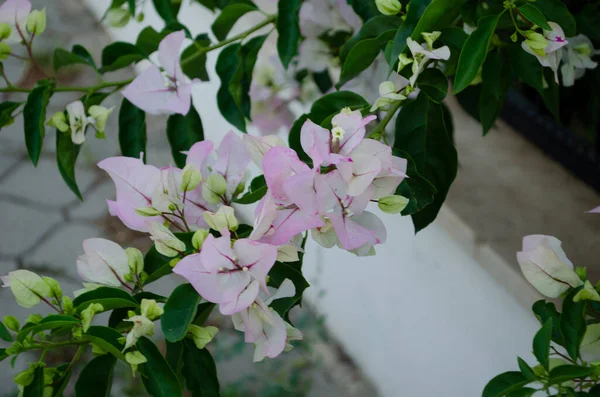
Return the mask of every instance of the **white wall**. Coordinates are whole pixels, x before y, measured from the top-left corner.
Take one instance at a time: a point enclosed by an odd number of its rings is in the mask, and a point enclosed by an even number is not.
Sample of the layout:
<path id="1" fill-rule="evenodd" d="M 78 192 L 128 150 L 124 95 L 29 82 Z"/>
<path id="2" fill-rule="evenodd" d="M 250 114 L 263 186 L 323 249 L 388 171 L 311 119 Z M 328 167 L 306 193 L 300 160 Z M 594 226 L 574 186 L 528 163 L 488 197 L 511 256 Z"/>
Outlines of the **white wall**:
<path id="1" fill-rule="evenodd" d="M 531 341 L 537 328 L 537 323 L 526 306 L 521 304 L 479 263 L 475 261 L 467 246 L 457 243 L 440 225 L 433 225 L 415 237 L 410 219 L 386 216 L 384 220 L 388 228 L 388 243 L 378 248 L 376 257 L 359 258 L 338 249 L 322 250 L 313 243 L 309 245 L 305 265 L 307 277 L 317 288 L 308 289 L 308 297 L 326 317 L 328 327 L 352 358 L 380 389 L 382 397 L 413 396 L 434 396 L 463 397 L 479 396 L 486 382 L 500 372 L 516 368 L 516 356 L 530 358 Z M 212 81 L 198 86 L 194 89 L 194 102 L 202 118 L 207 138 L 217 140 L 232 128 L 220 115 L 215 102 L 218 80 L 214 72 L 215 54 L 210 52 L 207 65 Z M 181 20 L 195 33 L 208 31 L 214 15 L 198 6 L 183 7 Z M 133 41 L 141 28 L 133 23 L 124 29 L 114 29 L 110 33 L 118 40 Z M 108 0 L 85 0 L 92 9 L 100 16 L 109 4 Z M 163 24 L 151 8 L 146 11 L 146 23 L 160 29 Z M 317 293 L 322 287 L 327 293 L 320 299 Z"/>

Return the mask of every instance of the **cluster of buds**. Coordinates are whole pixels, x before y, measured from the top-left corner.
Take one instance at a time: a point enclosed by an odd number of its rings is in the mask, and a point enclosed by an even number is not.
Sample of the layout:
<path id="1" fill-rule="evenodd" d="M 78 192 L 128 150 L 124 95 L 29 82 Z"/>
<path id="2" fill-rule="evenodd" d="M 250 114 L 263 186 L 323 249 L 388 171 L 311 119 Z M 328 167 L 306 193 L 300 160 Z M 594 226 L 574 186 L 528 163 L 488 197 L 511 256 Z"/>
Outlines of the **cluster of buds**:
<path id="1" fill-rule="evenodd" d="M 66 106 L 66 110 L 55 113 L 46 123 L 48 126 L 56 128 L 63 133 L 67 133 L 70 131 L 72 142 L 78 145 L 82 144 L 85 140 L 85 133 L 88 126 L 92 126 L 96 131 L 96 138 L 101 139 L 105 139 L 104 131 L 107 123 L 108 118 L 115 107 L 107 108 L 97 105 L 90 106 L 87 110 L 87 115 L 84 104 L 80 101 L 75 101 Z"/>
<path id="2" fill-rule="evenodd" d="M 4 60 L 11 54 L 12 50 L 10 44 L 22 42 L 30 41 L 33 36 L 42 34 L 46 28 L 46 17 L 45 8 L 41 10 L 31 10 L 31 3 L 27 0 L 8 0 L 0 6 L 0 61 Z"/>
<path id="3" fill-rule="evenodd" d="M 382 14 L 391 16 L 396 15 L 401 12 L 402 8 L 402 3 L 398 0 L 376 0 L 376 4 L 377 8 Z"/>

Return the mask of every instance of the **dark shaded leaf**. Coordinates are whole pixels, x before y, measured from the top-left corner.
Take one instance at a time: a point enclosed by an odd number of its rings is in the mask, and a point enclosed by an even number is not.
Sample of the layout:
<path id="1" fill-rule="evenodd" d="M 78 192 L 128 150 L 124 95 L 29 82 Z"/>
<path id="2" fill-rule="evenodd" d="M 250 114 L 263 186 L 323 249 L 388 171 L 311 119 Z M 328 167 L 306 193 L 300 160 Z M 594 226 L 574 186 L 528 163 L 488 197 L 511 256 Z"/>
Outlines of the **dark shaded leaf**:
<path id="1" fill-rule="evenodd" d="M 30 334 L 36 334 L 43 331 L 48 330 L 52 330 L 62 328 L 71 328 L 80 323 L 80 321 L 75 318 L 71 316 L 65 315 L 49 315 L 40 321 L 40 323 L 28 327 L 24 327 L 17 335 L 17 341 L 22 342 Z"/>
<path id="2" fill-rule="evenodd" d="M 550 31 L 552 30 L 551 26 L 548 23 L 546 19 L 540 10 L 534 5 L 529 3 L 525 3 L 517 9 L 523 16 L 534 24 L 540 26 L 542 29 Z"/>
<path id="3" fill-rule="evenodd" d="M 195 37 L 194 43 L 187 47 L 183 52 L 181 56 L 181 63 L 182 71 L 191 79 L 197 78 L 203 81 L 209 81 L 209 76 L 206 67 L 206 61 L 207 57 L 205 53 L 199 51 L 207 47 L 211 44 L 210 39 L 207 34 L 201 34 Z"/>
<path id="4" fill-rule="evenodd" d="M 27 386 L 23 389 L 22 397 L 44 397 L 44 365 L 40 363 L 37 366 L 34 371 L 34 377 L 32 382 Z"/>
<path id="5" fill-rule="evenodd" d="M 25 142 L 29 156 L 34 166 L 37 166 L 41 153 L 45 131 L 46 110 L 52 93 L 52 86 L 46 85 L 41 85 L 33 89 L 28 96 L 23 110 L 23 114 L 25 137 Z"/>
<path id="6" fill-rule="evenodd" d="M 18 102 L 12 102 L 9 101 L 0 103 L 0 129 L 13 123 L 14 121 L 12 114 L 22 103 Z"/>
<path id="7" fill-rule="evenodd" d="M 572 37 L 576 35 L 576 23 L 575 19 L 563 1 L 559 0 L 536 0 L 535 5 L 542 13 L 548 21 L 552 21 L 558 24 L 564 31 L 566 37 Z"/>
<path id="8" fill-rule="evenodd" d="M 79 313 L 87 308 L 91 303 L 99 303 L 104 307 L 104 311 L 106 311 L 118 308 L 138 308 L 139 306 L 138 302 L 128 293 L 118 288 L 110 287 L 100 287 L 84 293 L 80 295 L 73 300 L 73 305 L 77 312 Z"/>
<path id="9" fill-rule="evenodd" d="M 395 156 L 403 158 L 407 160 L 407 172 L 408 178 L 405 178 L 396 190 L 395 194 L 403 196 L 409 199 L 408 204 L 401 214 L 405 216 L 419 212 L 434 201 L 434 197 L 437 192 L 435 186 L 419 173 L 417 169 L 414 161 L 409 154 L 396 148 L 391 148 Z"/>
<path id="10" fill-rule="evenodd" d="M 179 10 L 181 6 L 181 1 L 165 0 L 152 0 L 154 5 L 155 9 L 159 15 L 165 22 L 169 22 L 176 21 Z"/>
<path id="11" fill-rule="evenodd" d="M 182 372 L 186 382 L 186 388 L 191 391 L 193 397 L 220 397 L 220 387 L 215 363 L 210 353 L 205 349 L 198 350 L 193 341 L 186 338 L 183 342 L 183 365 Z"/>
<path id="12" fill-rule="evenodd" d="M 117 361 L 116 358 L 111 355 L 106 354 L 94 358 L 83 369 L 75 385 L 75 393 L 76 397 L 110 397 L 111 393 L 114 367 Z"/>
<path id="13" fill-rule="evenodd" d="M 576 365 L 562 365 L 552 369 L 549 374 L 549 384 L 559 384 L 570 380 L 577 379 L 582 379 L 593 374 L 595 370 L 591 367 L 584 367 Z"/>
<path id="14" fill-rule="evenodd" d="M 564 341 L 566 351 L 573 360 L 577 360 L 579 358 L 580 346 L 586 331 L 587 325 L 586 326 L 585 316 L 587 305 L 587 301 L 583 300 L 575 303 L 572 298 L 584 287 L 583 286 L 571 290 L 565 298 L 563 302 L 563 311 L 560 317 L 560 328 Z"/>
<path id="15" fill-rule="evenodd" d="M 182 390 L 176 375 L 156 346 L 153 342 L 145 337 L 141 337 L 138 341 L 136 346 L 148 361 L 140 366 L 140 371 L 142 374 L 142 380 L 147 392 L 153 397 L 177 397 L 182 396 Z"/>
<path id="16" fill-rule="evenodd" d="M 1 339 L 7 342 L 11 342 L 13 341 L 13 337 L 12 336 L 4 324 L 0 321 L 0 339 Z"/>
<path id="17" fill-rule="evenodd" d="M 282 63 L 286 69 L 294 57 L 298 52 L 298 46 L 300 38 L 299 13 L 302 2 L 302 0 L 287 0 L 278 2 L 278 17 L 276 27 L 279 34 L 277 44 L 278 53 Z"/>
<path id="18" fill-rule="evenodd" d="M 124 361 L 126 360 L 122 352 L 124 345 L 118 341 L 122 336 L 119 332 L 111 328 L 100 326 L 90 326 L 87 332 L 82 335 L 82 340 L 87 340 L 95 344 L 103 350 Z"/>
<path id="19" fill-rule="evenodd" d="M 217 93 L 217 104 L 221 113 L 226 120 L 241 131 L 246 132 L 246 125 L 244 113 L 236 100 L 241 98 L 242 88 L 240 83 L 243 77 L 243 62 L 240 44 L 233 44 L 222 50 L 217 60 L 216 69 L 218 75 L 221 81 L 221 84 Z M 234 88 L 236 95 L 231 92 L 231 88 Z"/>
<path id="20" fill-rule="evenodd" d="M 171 152 L 176 165 L 181 168 L 185 167 L 186 155 L 181 151 L 187 151 L 196 143 L 204 140 L 203 126 L 200 116 L 192 104 L 187 115 L 174 114 L 169 117 L 167 123 L 167 135 L 169 143 L 171 147 Z"/>
<path id="21" fill-rule="evenodd" d="M 533 340 L 533 352 L 539 363 L 547 370 L 549 369 L 549 360 L 550 348 L 552 333 L 553 321 L 550 317 L 545 323 L 541 329 L 537 332 Z"/>
<path id="22" fill-rule="evenodd" d="M 509 371 L 497 376 L 490 381 L 483 390 L 482 397 L 501 397 L 512 391 L 519 389 L 531 382 L 520 372 L 514 371 Z"/>
<path id="23" fill-rule="evenodd" d="M 56 156 L 58 169 L 63 179 L 71 191 L 76 195 L 79 200 L 83 200 L 82 196 L 77 184 L 75 173 L 75 166 L 80 149 L 81 146 L 73 143 L 69 132 L 66 133 L 56 130 Z"/>
<path id="24" fill-rule="evenodd" d="M 161 319 L 161 327 L 167 341 L 174 342 L 181 340 L 186 336 L 188 326 L 194 320 L 199 302 L 201 298 L 191 284 L 183 284 L 175 288 L 164 307 L 164 313 Z"/>
<path id="25" fill-rule="evenodd" d="M 119 131 L 119 141 L 121 152 L 125 156 L 139 159 L 142 152 L 144 154 L 143 161 L 147 162 L 146 149 L 147 138 L 146 129 L 146 113 L 137 107 L 124 97 L 120 108 L 118 121 Z"/>
<path id="26" fill-rule="evenodd" d="M 102 66 L 99 72 L 103 73 L 118 70 L 124 68 L 145 58 L 146 56 L 136 45 L 124 42 L 115 42 L 103 48 L 102 55 Z"/>
<path id="27" fill-rule="evenodd" d="M 90 53 L 83 46 L 79 45 L 74 45 L 71 51 L 72 52 L 59 48 L 56 49 L 53 55 L 53 65 L 55 72 L 64 67 L 69 66 L 76 64 L 81 64 L 90 66 L 95 69 L 97 69 L 96 65 Z"/>
<path id="28" fill-rule="evenodd" d="M 442 71 L 436 68 L 427 68 L 418 76 L 417 85 L 420 89 L 423 92 L 434 102 L 438 103 L 444 100 L 448 91 L 448 80 Z"/>
<path id="29" fill-rule="evenodd" d="M 225 7 L 215 20 L 211 27 L 212 31 L 218 40 L 221 41 L 225 40 L 228 34 L 239 19 L 246 14 L 253 11 L 257 11 L 259 9 L 251 2 L 240 2 L 231 4 Z"/>

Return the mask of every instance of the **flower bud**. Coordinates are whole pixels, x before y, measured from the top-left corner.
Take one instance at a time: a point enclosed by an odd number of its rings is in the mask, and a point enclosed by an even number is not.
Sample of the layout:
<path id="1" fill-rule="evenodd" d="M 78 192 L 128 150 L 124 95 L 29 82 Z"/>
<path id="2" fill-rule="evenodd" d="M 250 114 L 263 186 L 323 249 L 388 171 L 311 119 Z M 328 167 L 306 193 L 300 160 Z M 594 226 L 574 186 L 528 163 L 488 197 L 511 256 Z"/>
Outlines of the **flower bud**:
<path id="1" fill-rule="evenodd" d="M 107 11 L 106 16 L 106 20 L 108 25 L 115 28 L 120 28 L 126 26 L 129 22 L 131 18 L 131 15 L 128 9 L 122 8 L 112 8 Z"/>
<path id="2" fill-rule="evenodd" d="M 2 42 L 0 42 L 0 61 L 7 59 L 8 57 L 11 53 L 11 48 L 9 44 Z"/>
<path id="3" fill-rule="evenodd" d="M 125 253 L 127 254 L 129 267 L 132 274 L 140 274 L 144 269 L 144 260 L 142 252 L 138 249 L 133 247 L 125 248 Z"/>
<path id="4" fill-rule="evenodd" d="M 88 307 L 81 312 L 83 333 L 87 331 L 91 325 L 93 318 L 96 314 L 104 311 L 104 307 L 98 303 L 91 303 Z"/>
<path id="5" fill-rule="evenodd" d="M 156 250 L 161 254 L 170 257 L 175 257 L 180 253 L 185 251 L 186 249 L 185 243 L 178 239 L 167 227 L 160 223 L 156 222 L 152 222 L 150 228 L 150 238 L 154 241 Z"/>
<path id="6" fill-rule="evenodd" d="M 94 124 L 97 131 L 103 133 L 105 129 L 108 118 L 114 109 L 114 107 L 108 108 L 96 105 L 92 105 L 88 110 L 88 114 L 94 119 Z"/>
<path id="7" fill-rule="evenodd" d="M 402 53 L 399 57 L 398 71 L 398 73 L 406 66 L 414 62 L 414 60 L 413 58 L 409 58 L 407 55 Z"/>
<path id="8" fill-rule="evenodd" d="M 576 267 L 575 270 L 575 272 L 582 281 L 585 281 L 587 278 L 587 269 L 584 267 Z"/>
<path id="9" fill-rule="evenodd" d="M 65 296 L 62 297 L 62 306 L 64 311 L 68 314 L 69 314 L 73 313 L 74 309 L 74 306 L 72 301 L 70 297 L 65 295 Z"/>
<path id="10" fill-rule="evenodd" d="M 409 199 L 405 197 L 397 195 L 392 195 L 390 196 L 383 197 L 379 199 L 378 204 L 379 208 L 384 212 L 390 214 L 397 214 L 403 211 L 409 203 Z"/>
<path id="11" fill-rule="evenodd" d="M 38 324 L 42 321 L 43 317 L 39 314 L 32 314 L 28 316 L 25 321 L 25 324 L 29 323 L 34 324 Z"/>
<path id="12" fill-rule="evenodd" d="M 238 229 L 239 223 L 237 219 L 234 214 L 234 208 L 227 206 L 223 206 L 215 213 L 207 211 L 202 214 L 204 219 L 211 229 L 218 231 L 229 230 L 234 231 Z"/>
<path id="13" fill-rule="evenodd" d="M 433 31 L 435 32 L 427 33 L 428 32 L 421 33 L 426 42 L 429 49 L 431 50 L 435 49 L 433 47 L 434 42 L 441 36 L 441 32 L 439 31 Z"/>
<path id="14" fill-rule="evenodd" d="M 46 16 L 45 7 L 41 10 L 34 10 L 28 15 L 26 23 L 26 27 L 29 32 L 33 34 L 40 35 L 45 31 L 46 27 Z"/>
<path id="15" fill-rule="evenodd" d="M 192 238 L 192 243 L 193 247 L 197 250 L 201 250 L 204 241 L 208 236 L 210 234 L 209 230 L 205 229 L 199 229 L 199 230 L 195 232 Z"/>
<path id="16" fill-rule="evenodd" d="M 13 316 L 7 315 L 8 316 L 4 316 L 4 323 L 6 327 L 13 331 L 18 332 L 20 328 L 20 324 L 18 319 L 17 318 Z"/>
<path id="17" fill-rule="evenodd" d="M 579 291 L 573 298 L 574 303 L 575 302 L 579 302 L 581 300 L 585 300 L 600 301 L 600 296 L 597 291 L 596 291 L 592 285 L 589 280 L 586 280 L 584 284 L 584 288 Z"/>
<path id="18" fill-rule="evenodd" d="M 67 123 L 66 117 L 63 111 L 59 111 L 54 114 L 45 124 L 51 127 L 56 128 L 63 133 L 68 131 L 70 127 Z"/>
<path id="19" fill-rule="evenodd" d="M 143 354 L 138 351 L 133 351 L 135 352 L 127 352 L 125 356 L 125 358 L 126 362 L 130 364 L 133 372 L 133 376 L 135 377 L 135 374 L 137 370 L 139 364 L 142 364 L 147 362 L 146 358 Z"/>
<path id="20" fill-rule="evenodd" d="M 182 191 L 191 191 L 195 189 L 199 185 L 202 180 L 202 176 L 200 171 L 198 167 L 193 163 L 189 163 L 183 168 L 182 179 L 181 187 Z"/>
<path id="21" fill-rule="evenodd" d="M 155 300 L 149 299 L 142 299 L 140 306 L 142 315 L 146 317 L 151 320 L 153 320 L 161 316 L 164 312 L 163 308 L 161 308 Z"/>
<path id="22" fill-rule="evenodd" d="M 221 197 L 226 193 L 227 189 L 227 184 L 225 179 L 222 175 L 218 174 L 210 174 L 204 183 L 202 189 L 202 194 L 204 199 L 208 202 L 212 204 L 217 204 L 221 202 Z"/>
<path id="23" fill-rule="evenodd" d="M 146 217 L 152 217 L 156 216 L 161 215 L 160 211 L 152 207 L 147 206 L 149 207 L 141 207 L 135 208 L 135 211 L 138 215 Z"/>
<path id="24" fill-rule="evenodd" d="M 402 4 L 397 0 L 376 0 L 376 5 L 378 9 L 382 14 L 387 15 L 395 15 L 400 12 L 402 8 Z"/>
<path id="25" fill-rule="evenodd" d="M 12 29 L 10 25 L 6 23 L 0 23 L 0 41 L 9 38 L 12 32 Z"/>
<path id="26" fill-rule="evenodd" d="M 55 297 L 57 301 L 61 301 L 63 294 L 60 285 L 58 281 L 52 278 L 48 277 L 42 277 L 44 281 L 50 288 L 52 292 L 52 296 Z"/>
<path id="27" fill-rule="evenodd" d="M 204 349 L 208 343 L 212 340 L 217 333 L 219 329 L 213 326 L 202 327 L 192 324 L 190 324 L 187 331 L 191 334 L 195 344 L 198 349 Z"/>
<path id="28" fill-rule="evenodd" d="M 523 43 L 528 46 L 534 53 L 542 57 L 547 56 L 544 50 L 549 44 L 546 38 L 541 34 L 530 30 L 525 32 L 524 34 L 527 38 Z"/>

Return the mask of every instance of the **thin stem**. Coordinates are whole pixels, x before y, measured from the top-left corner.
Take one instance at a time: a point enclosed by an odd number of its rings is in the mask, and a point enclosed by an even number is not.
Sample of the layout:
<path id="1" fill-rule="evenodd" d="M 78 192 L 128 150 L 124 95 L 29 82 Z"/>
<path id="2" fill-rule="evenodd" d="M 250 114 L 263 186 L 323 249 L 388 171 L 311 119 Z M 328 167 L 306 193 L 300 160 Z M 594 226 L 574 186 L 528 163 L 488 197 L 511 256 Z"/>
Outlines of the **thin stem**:
<path id="1" fill-rule="evenodd" d="M 35 59 L 33 55 L 32 46 L 33 39 L 35 35 L 35 32 L 32 36 L 30 41 L 27 41 L 27 40 L 20 27 L 18 23 L 15 26 L 19 35 L 23 42 L 27 51 L 28 57 L 35 69 L 37 69 L 41 74 L 47 78 L 48 77 L 49 77 L 39 65 Z"/>
<path id="2" fill-rule="evenodd" d="M 0 76 L 3 78 L 7 85 L 7 87 L 12 87 L 12 84 L 8 78 L 6 74 L 3 66 L 0 66 Z"/>
<path id="3" fill-rule="evenodd" d="M 80 359 L 83 354 L 85 350 L 85 347 L 82 345 L 80 345 L 77 351 L 66 370 L 65 369 L 64 373 L 68 373 L 75 363 Z"/>
<path id="4" fill-rule="evenodd" d="M 77 340 L 73 341 L 66 341 L 62 342 L 54 343 L 50 345 L 34 345 L 26 347 L 21 348 L 20 351 L 21 352 L 33 350 L 48 350 L 61 347 L 75 345 L 85 345 L 91 343 L 90 341 L 86 340 Z"/>
<path id="5" fill-rule="evenodd" d="M 385 129 L 395 114 L 404 102 L 400 100 L 395 102 L 390 108 L 387 112 L 386 116 L 382 120 L 375 128 L 370 134 L 371 137 L 377 137 L 378 135 L 385 136 Z"/>
<path id="6" fill-rule="evenodd" d="M 59 309 L 55 306 L 49 301 L 43 297 L 39 295 L 38 296 L 39 298 L 49 306 L 53 309 L 59 313 L 62 313 L 60 309 Z"/>
<path id="7" fill-rule="evenodd" d="M 551 348 L 554 352 L 557 355 L 574 364 L 576 364 L 570 357 L 566 356 L 563 354 L 557 351 L 554 347 L 555 346 L 551 346 Z"/>

